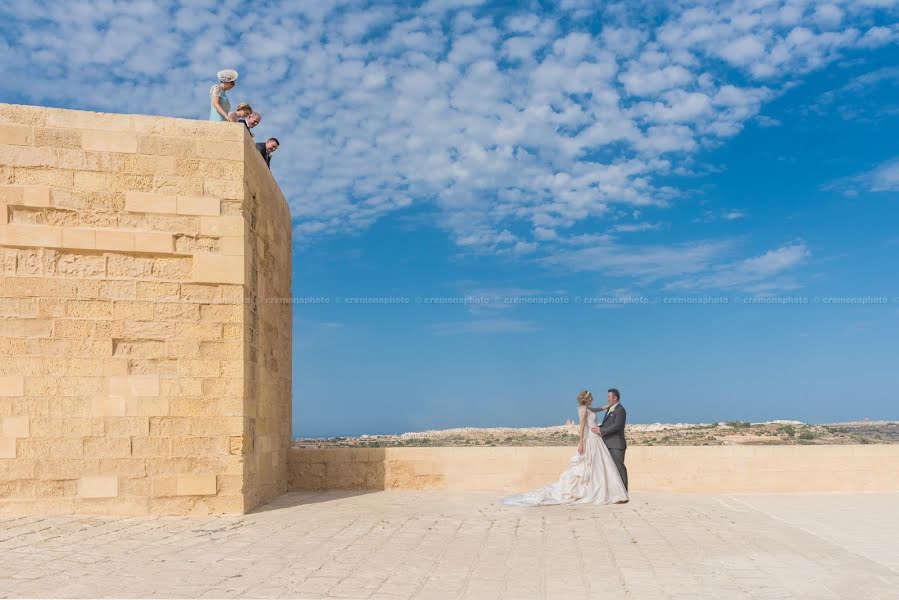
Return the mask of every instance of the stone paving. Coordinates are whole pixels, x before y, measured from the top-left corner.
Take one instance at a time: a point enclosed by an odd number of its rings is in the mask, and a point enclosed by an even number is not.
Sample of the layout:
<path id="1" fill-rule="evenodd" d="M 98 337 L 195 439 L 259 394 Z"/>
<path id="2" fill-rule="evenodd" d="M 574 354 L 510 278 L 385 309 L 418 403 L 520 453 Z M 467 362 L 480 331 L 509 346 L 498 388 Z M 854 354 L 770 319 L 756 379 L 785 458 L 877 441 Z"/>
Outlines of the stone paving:
<path id="1" fill-rule="evenodd" d="M 496 504 L 493 493 L 383 492 L 364 494 L 329 492 L 288 494 L 248 516 L 220 518 L 158 517 L 0 517 L 0 597 L 317 598 L 709 598 L 726 599 L 749 598 L 899 598 L 899 494 L 867 494 L 707 496 L 634 494 L 629 504 L 606 507 L 509 508 Z"/>

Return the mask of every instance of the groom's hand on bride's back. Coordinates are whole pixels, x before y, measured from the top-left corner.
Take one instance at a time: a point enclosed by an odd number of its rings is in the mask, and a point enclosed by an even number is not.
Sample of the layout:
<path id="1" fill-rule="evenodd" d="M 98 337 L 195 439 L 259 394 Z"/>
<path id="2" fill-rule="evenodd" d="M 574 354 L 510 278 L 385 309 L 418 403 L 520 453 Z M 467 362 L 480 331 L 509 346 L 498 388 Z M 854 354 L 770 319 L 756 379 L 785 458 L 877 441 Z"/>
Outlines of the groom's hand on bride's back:
<path id="1" fill-rule="evenodd" d="M 601 435 L 601 430 L 599 426 L 595 426 L 591 428 L 591 431 L 596 434 Z"/>

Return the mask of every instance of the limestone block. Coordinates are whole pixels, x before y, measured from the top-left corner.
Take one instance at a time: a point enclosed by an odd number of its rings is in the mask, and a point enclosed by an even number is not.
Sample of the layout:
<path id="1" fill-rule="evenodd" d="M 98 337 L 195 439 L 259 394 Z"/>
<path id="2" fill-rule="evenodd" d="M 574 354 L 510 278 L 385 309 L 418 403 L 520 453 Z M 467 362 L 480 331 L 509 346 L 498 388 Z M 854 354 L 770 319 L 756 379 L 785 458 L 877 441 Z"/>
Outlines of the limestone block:
<path id="1" fill-rule="evenodd" d="M 126 458 L 131 456 L 131 437 L 116 438 L 103 436 L 104 437 L 88 437 L 83 439 L 83 456 L 86 458 Z"/>
<path id="2" fill-rule="evenodd" d="M 173 137 L 150 135 L 138 135 L 138 152 L 143 154 L 173 156 L 174 157 L 192 157 L 195 153 L 195 140 L 184 137 Z"/>
<path id="3" fill-rule="evenodd" d="M 242 304 L 238 305 L 232 304 L 213 304 L 211 305 L 205 305 L 201 306 L 201 318 L 203 321 L 227 323 L 239 323 L 243 321 L 243 315 L 244 307 Z"/>
<path id="4" fill-rule="evenodd" d="M 131 115 L 133 128 L 139 135 L 150 135 L 172 137 L 187 137 L 193 139 L 220 140 L 229 141 L 240 141 L 244 139 L 246 128 L 232 123 L 214 122 L 206 120 L 176 119 L 137 115 Z"/>
<path id="5" fill-rule="evenodd" d="M 21 375 L 5 375 L 0 377 L 0 397 L 15 397 L 24 395 L 24 377 Z"/>
<path id="6" fill-rule="evenodd" d="M 204 178 L 202 182 L 202 193 L 205 195 L 218 197 L 222 199 L 242 199 L 244 192 L 244 184 L 240 181 L 235 181 L 223 180 L 216 178 Z"/>
<path id="7" fill-rule="evenodd" d="M 121 476 L 119 482 L 119 497 L 141 498 L 144 502 L 151 492 L 151 480 L 143 476 L 135 477 L 129 477 Z"/>
<path id="8" fill-rule="evenodd" d="M 226 417 L 212 416 L 210 417 L 196 417 L 192 419 L 190 433 L 195 436 L 201 437 L 208 436 L 214 436 L 226 434 L 230 436 L 241 436 L 244 430 L 244 421 L 243 417 Z M 231 442 L 229 439 L 229 453 Z"/>
<path id="9" fill-rule="evenodd" d="M 244 147 L 242 141 L 226 142 L 215 140 L 197 140 L 197 156 L 204 158 L 243 161 L 243 151 Z"/>
<path id="10" fill-rule="evenodd" d="M 216 474 L 197 474 L 195 475 L 181 475 L 177 476 L 176 489 L 177 496 L 203 495 L 216 495 L 217 489 Z"/>
<path id="11" fill-rule="evenodd" d="M 240 284 L 245 283 L 245 267 L 243 258 L 239 256 L 227 256 L 198 254 L 193 257 L 191 281 L 196 282 Z"/>
<path id="12" fill-rule="evenodd" d="M 107 272 L 109 276 L 137 279 L 146 279 L 152 276 L 153 259 L 145 257 L 140 257 L 118 254 L 107 254 Z"/>
<path id="13" fill-rule="evenodd" d="M 164 457 L 171 456 L 171 440 L 165 437 L 132 437 L 132 455 L 135 457 Z"/>
<path id="14" fill-rule="evenodd" d="M 180 285 L 180 293 L 182 299 L 193 302 L 202 302 L 211 303 L 220 302 L 222 298 L 221 286 L 212 284 L 202 284 L 184 283 Z"/>
<path id="15" fill-rule="evenodd" d="M 113 356 L 136 358 L 164 358 L 166 354 L 167 341 L 161 340 L 133 339 L 114 339 L 112 342 L 112 352 Z"/>
<path id="16" fill-rule="evenodd" d="M 204 437 L 186 436 L 172 437 L 172 451 L 174 456 L 181 457 L 204 456 L 208 457 L 221 456 L 228 456 L 230 453 L 230 443 L 228 435 L 218 435 L 220 436 Z"/>
<path id="17" fill-rule="evenodd" d="M 161 437 L 186 436 L 190 430 L 190 418 L 175 416 L 168 417 L 149 417 L 150 436 L 154 437 L 158 436 Z"/>
<path id="18" fill-rule="evenodd" d="M 85 192 L 98 191 L 104 191 L 109 188 L 109 184 L 107 174 L 102 172 L 82 171 L 74 171 L 74 190 Z"/>
<path id="19" fill-rule="evenodd" d="M 12 183 L 19 185 L 48 185 L 54 188 L 72 189 L 74 185 L 74 173 L 72 170 L 50 169 L 42 167 L 37 168 L 25 167 L 14 167 Z"/>
<path id="20" fill-rule="evenodd" d="M 200 196 L 183 196 L 179 195 L 177 198 L 177 214 L 215 216 L 220 215 L 221 205 L 220 199 L 216 198 Z"/>
<path id="21" fill-rule="evenodd" d="M 169 400 L 165 398 L 151 397 L 146 398 L 137 398 L 137 415 L 150 417 L 165 416 L 169 414 Z"/>
<path id="22" fill-rule="evenodd" d="M 246 238 L 239 236 L 225 236 L 221 238 L 221 254 L 229 256 L 244 256 L 246 248 Z"/>
<path id="23" fill-rule="evenodd" d="M 65 227 L 62 232 L 62 245 L 64 248 L 95 249 L 96 247 L 95 229 L 75 228 L 71 228 Z"/>
<path id="24" fill-rule="evenodd" d="M 222 302 L 234 304 L 244 304 L 246 300 L 245 290 L 243 286 L 239 285 L 221 285 L 220 287 L 222 291 Z"/>
<path id="25" fill-rule="evenodd" d="M 32 127 L 24 125 L 16 125 L 0 124 L 0 145 L 31 145 L 34 139 L 34 132 Z"/>
<path id="26" fill-rule="evenodd" d="M 137 133 L 130 131 L 117 131 L 113 132 L 107 131 L 86 130 L 82 132 L 82 146 L 84 150 L 103 152 L 132 153 L 137 152 Z"/>
<path id="27" fill-rule="evenodd" d="M 29 436 L 29 416 L 7 416 L 2 418 L 2 426 L 0 426 L 0 434 L 6 436 L 23 438 Z"/>
<path id="28" fill-rule="evenodd" d="M 136 296 L 138 300 L 144 300 L 158 302 L 178 302 L 180 299 L 180 287 L 178 283 L 162 282 L 140 281 L 136 283 Z"/>
<path id="29" fill-rule="evenodd" d="M 156 174 L 153 179 L 151 191 L 163 194 L 180 195 L 199 195 L 203 194 L 203 181 L 195 177 L 187 177 L 164 174 Z"/>
<path id="30" fill-rule="evenodd" d="M 129 191 L 125 193 L 125 207 L 127 211 L 139 213 L 159 213 L 172 214 L 177 213 L 177 196 L 166 194 Z"/>
<path id="31" fill-rule="evenodd" d="M 44 299 L 22 298 L 12 298 L 0 297 L 0 317 L 30 317 L 47 316 L 39 314 L 41 302 L 48 301 Z M 2 335 L 2 329 L 0 329 L 0 335 Z"/>
<path id="32" fill-rule="evenodd" d="M 83 515 L 112 516 L 140 516 L 149 514 L 149 499 L 137 497 L 124 497 L 118 496 L 113 498 L 76 498 L 73 507 L 70 512 Z"/>
<path id="33" fill-rule="evenodd" d="M 63 110 L 56 109 L 47 111 L 45 122 L 40 124 L 52 127 L 106 131 L 126 131 L 131 129 L 131 115 L 124 114 L 102 113 L 73 110 Z"/>
<path id="34" fill-rule="evenodd" d="M 0 104 L 0 123 L 5 123 L 21 125 L 42 126 L 46 124 L 47 114 L 52 111 L 46 107 L 10 104 Z"/>
<path id="35" fill-rule="evenodd" d="M 38 458 L 81 458 L 83 442 L 80 438 L 39 438 L 33 437 L 19 440 L 19 458 L 31 459 Z"/>
<path id="36" fill-rule="evenodd" d="M 134 232 L 134 249 L 139 252 L 156 253 L 163 253 L 167 254 L 173 252 L 173 238 L 172 234 L 163 232 Z"/>
<path id="37" fill-rule="evenodd" d="M 119 251 L 133 251 L 135 248 L 135 240 L 134 233 L 126 231 L 96 229 L 95 234 L 95 241 L 96 249 L 100 250 Z"/>
<path id="38" fill-rule="evenodd" d="M 115 396 L 159 396 L 159 375 L 136 375 L 134 376 L 119 376 L 109 377 L 108 384 L 109 394 Z"/>
<path id="39" fill-rule="evenodd" d="M 174 160 L 175 175 L 207 178 L 223 180 L 241 181 L 244 174 L 244 162 L 235 160 L 211 160 L 187 158 L 178 158 Z"/>
<path id="40" fill-rule="evenodd" d="M 16 452 L 17 441 L 15 437 L 8 437 L 4 435 L 0 435 L 0 459 L 17 459 L 17 450 Z"/>
<path id="41" fill-rule="evenodd" d="M 2 320 L 3 330 L 3 335 L 10 337 L 22 337 L 26 338 L 37 337 L 50 337 L 53 330 L 53 320 L 49 319 L 25 319 L 11 318 Z"/>
<path id="42" fill-rule="evenodd" d="M 55 148 L 74 149 L 81 149 L 81 130 L 49 127 L 35 127 L 34 132 L 34 146 L 47 146 Z"/>
<path id="43" fill-rule="evenodd" d="M 105 435 L 115 437 L 136 436 L 132 441 L 149 435 L 149 417 L 125 416 L 111 416 L 111 417 L 103 419 L 105 427 Z M 132 455 L 137 456 L 134 452 L 134 447 L 132 444 Z"/>
<path id="44" fill-rule="evenodd" d="M 223 325 L 218 323 L 172 322 L 176 329 L 178 338 L 186 338 L 194 340 L 218 340 L 223 338 Z"/>
<path id="45" fill-rule="evenodd" d="M 176 324 L 173 322 L 149 321 L 129 321 L 127 320 L 123 322 L 122 334 L 127 337 L 134 338 L 168 339 L 176 336 Z"/>
<path id="46" fill-rule="evenodd" d="M 113 318 L 113 303 L 108 301 L 72 299 L 67 303 L 67 316 L 75 318 L 102 319 L 108 319 Z"/>
<path id="47" fill-rule="evenodd" d="M 37 207 L 50 207 L 50 187 L 43 185 L 30 185 L 23 187 L 23 191 L 22 204 L 26 206 Z"/>
<path id="48" fill-rule="evenodd" d="M 116 497 L 118 494 L 118 477 L 114 476 L 90 476 L 78 478 L 78 496 L 82 498 L 105 498 Z"/>
<path id="49" fill-rule="evenodd" d="M 100 298 L 106 300 L 135 300 L 137 295 L 136 291 L 137 287 L 136 282 L 130 281 L 102 281 L 100 284 Z"/>
<path id="50" fill-rule="evenodd" d="M 37 167 L 44 171 L 48 167 L 56 167 L 56 156 L 55 151 L 51 148 L 10 145 L 0 145 L 0 164 L 17 167 Z"/>
<path id="51" fill-rule="evenodd" d="M 154 305 L 154 310 L 153 319 L 163 321 L 190 321 L 194 322 L 200 320 L 200 305 L 192 303 L 159 303 Z"/>
<path id="52" fill-rule="evenodd" d="M 152 259 L 151 268 L 151 273 L 153 278 L 169 280 L 186 280 L 190 278 L 192 267 L 192 262 L 190 257 L 169 256 L 157 256 Z"/>
<path id="53" fill-rule="evenodd" d="M 0 245 L 31 247 L 39 247 L 58 248 L 62 247 L 62 228 L 58 227 L 49 227 L 41 225 L 26 225 L 10 224 L 0 228 Z"/>
<path id="54" fill-rule="evenodd" d="M 117 319 L 136 320 L 153 320 L 154 310 L 154 304 L 150 302 L 126 301 L 118 301 L 113 303 L 113 318 Z"/>
<path id="55" fill-rule="evenodd" d="M 247 231 L 247 224 L 245 220 L 242 216 L 205 216 L 200 218 L 200 233 L 204 235 L 215 236 L 219 237 L 224 236 L 237 236 L 242 237 L 246 235 Z"/>

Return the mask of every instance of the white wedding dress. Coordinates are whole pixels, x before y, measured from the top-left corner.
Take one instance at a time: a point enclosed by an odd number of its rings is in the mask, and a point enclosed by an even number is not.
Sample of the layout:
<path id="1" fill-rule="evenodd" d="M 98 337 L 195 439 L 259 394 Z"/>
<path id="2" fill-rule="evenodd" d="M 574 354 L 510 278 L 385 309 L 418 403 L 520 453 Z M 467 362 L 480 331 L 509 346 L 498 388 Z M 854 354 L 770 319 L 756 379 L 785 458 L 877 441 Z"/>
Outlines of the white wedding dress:
<path id="1" fill-rule="evenodd" d="M 503 504 L 511 506 L 536 506 L 570 504 L 587 504 L 602 505 L 628 500 L 628 495 L 615 464 L 602 438 L 590 430 L 596 425 L 596 417 L 592 411 L 588 411 L 585 438 L 585 451 L 583 456 L 576 451 L 570 460 L 568 468 L 563 472 L 558 481 L 537 490 L 506 497 L 501 500 Z M 579 406 L 579 414 L 588 409 Z"/>

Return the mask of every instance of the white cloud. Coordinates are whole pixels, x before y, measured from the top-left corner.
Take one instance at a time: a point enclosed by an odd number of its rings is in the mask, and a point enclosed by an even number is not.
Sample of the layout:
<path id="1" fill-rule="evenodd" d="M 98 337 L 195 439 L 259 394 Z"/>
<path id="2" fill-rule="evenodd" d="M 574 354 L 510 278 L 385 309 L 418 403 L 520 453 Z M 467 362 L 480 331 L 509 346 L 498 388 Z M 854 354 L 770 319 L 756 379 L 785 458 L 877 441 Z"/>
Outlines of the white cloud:
<path id="1" fill-rule="evenodd" d="M 896 3 L 837 0 L 824 4 L 787 0 L 731 3 L 685 0 L 662 10 L 649 2 L 642 6 L 598 5 L 587 0 L 564 0 L 561 13 L 532 6 L 504 15 L 481 0 L 430 0 L 422 6 L 344 0 L 276 3 L 260 12 L 252 4 L 82 1 L 59 6 L 23 0 L 0 5 L 4 26 L 2 78 L 17 83 L 4 97 L 94 109 L 203 118 L 208 112 L 208 89 L 217 68 L 234 67 L 242 73 L 231 100 L 249 101 L 265 115 L 258 136 L 277 135 L 283 143 L 272 167 L 289 199 L 302 241 L 360 231 L 383 217 L 423 203 L 437 212 L 436 222 L 465 250 L 524 256 L 541 255 L 577 244 L 569 228 L 608 216 L 614 206 L 667 207 L 675 193 L 656 178 L 688 171 L 695 153 L 735 136 L 787 83 L 853 49 L 881 46 L 899 38 L 899 28 L 877 17 Z M 639 248 L 635 259 L 610 261 L 615 271 L 653 272 L 667 258 L 662 247 Z M 707 246 L 698 242 L 671 249 L 694 262 Z M 602 30 L 595 34 L 586 24 L 602 21 Z"/>
<path id="2" fill-rule="evenodd" d="M 800 241 L 773 249 L 757 256 L 716 266 L 700 276 L 676 280 L 668 286 L 673 289 L 712 289 L 727 290 L 734 289 L 759 294 L 768 293 L 778 290 L 794 289 L 798 285 L 788 276 L 789 272 L 807 260 L 811 253 L 804 242 Z"/>
<path id="3" fill-rule="evenodd" d="M 869 176 L 870 186 L 870 190 L 874 192 L 894 192 L 899 191 L 899 159 L 895 159 L 881 165 L 872 171 Z"/>
<path id="4" fill-rule="evenodd" d="M 745 66 L 759 59 L 765 52 L 765 45 L 757 36 L 749 34 L 743 36 L 724 45 L 720 51 L 720 55 L 727 60 L 732 63 L 739 66 Z"/>
<path id="5" fill-rule="evenodd" d="M 532 321 L 514 319 L 494 318 L 446 322 L 433 323 L 429 328 L 436 335 L 486 334 L 528 333 L 540 330 L 538 325 Z"/>
<path id="6" fill-rule="evenodd" d="M 871 170 L 855 175 L 839 179 L 822 186 L 823 190 L 836 190 L 851 198 L 857 197 L 863 191 L 880 193 L 887 192 L 899 192 L 899 156 L 879 164 Z"/>

